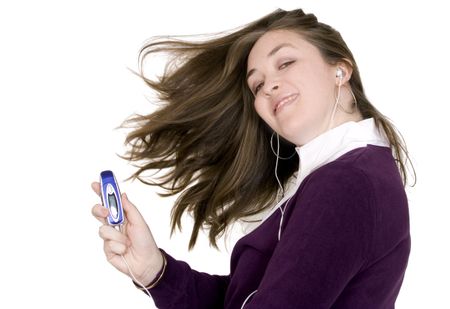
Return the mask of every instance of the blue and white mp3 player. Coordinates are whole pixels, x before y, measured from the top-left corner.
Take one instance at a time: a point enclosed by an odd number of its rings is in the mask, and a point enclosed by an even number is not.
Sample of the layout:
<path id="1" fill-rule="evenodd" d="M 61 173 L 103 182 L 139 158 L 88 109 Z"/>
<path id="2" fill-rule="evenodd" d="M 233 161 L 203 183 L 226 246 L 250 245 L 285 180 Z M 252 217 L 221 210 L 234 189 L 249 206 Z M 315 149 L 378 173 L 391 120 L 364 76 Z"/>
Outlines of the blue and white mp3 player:
<path id="1" fill-rule="evenodd" d="M 109 211 L 109 215 L 107 218 L 109 225 L 121 225 L 124 221 L 124 216 L 123 211 L 120 191 L 115 177 L 112 171 L 107 170 L 101 172 L 100 175 L 101 195 L 102 203 Z"/>

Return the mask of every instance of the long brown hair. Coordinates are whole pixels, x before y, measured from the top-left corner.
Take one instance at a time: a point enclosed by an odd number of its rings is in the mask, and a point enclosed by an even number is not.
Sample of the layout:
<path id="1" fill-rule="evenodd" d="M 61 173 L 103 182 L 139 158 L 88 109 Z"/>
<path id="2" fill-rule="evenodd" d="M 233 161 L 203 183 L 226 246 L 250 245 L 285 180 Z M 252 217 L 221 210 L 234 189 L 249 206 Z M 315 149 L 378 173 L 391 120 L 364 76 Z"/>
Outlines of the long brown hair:
<path id="1" fill-rule="evenodd" d="M 194 225 L 189 244 L 189 250 L 194 247 L 200 229 L 209 229 L 210 244 L 217 248 L 216 241 L 235 220 L 261 212 L 274 203 L 278 190 L 278 182 L 274 176 L 275 160 L 270 143 L 271 130 L 256 112 L 253 106 L 254 98 L 246 82 L 246 66 L 248 54 L 256 41 L 267 31 L 282 29 L 296 31 L 319 49 L 326 62 L 333 64 L 344 60 L 351 63 L 353 71 L 349 84 L 355 95 L 358 107 L 364 119 L 373 117 L 377 127 L 382 127 L 387 135 L 404 184 L 407 184 L 406 161 L 408 154 L 405 143 L 389 119 L 378 111 L 366 98 L 357 65 L 351 52 L 339 33 L 331 27 L 318 21 L 314 14 L 305 14 L 301 9 L 289 11 L 278 9 L 264 17 L 228 33 L 221 33 L 207 40 L 195 41 L 182 40 L 176 37 L 156 37 L 141 48 L 139 55 L 139 76 L 156 92 L 162 104 L 157 110 L 147 115 L 135 115 L 124 122 L 123 127 L 134 127 L 124 142 L 131 147 L 122 158 L 139 163 L 134 165 L 139 168 L 131 177 L 149 185 L 159 186 L 168 192 L 158 194 L 163 197 L 181 193 L 173 206 L 171 216 L 171 236 L 177 226 L 181 231 L 181 218 L 185 211 L 193 215 Z M 149 54 L 164 53 L 171 56 L 163 73 L 156 81 L 145 77 L 142 68 L 143 61 Z M 299 166 L 298 155 L 289 160 L 281 160 L 278 164 L 278 176 L 283 187 Z M 280 155 L 287 156 L 293 152 L 295 145 L 281 138 Z M 143 175 L 146 170 L 166 170 L 165 174 L 157 178 L 158 182 L 148 180 Z"/>

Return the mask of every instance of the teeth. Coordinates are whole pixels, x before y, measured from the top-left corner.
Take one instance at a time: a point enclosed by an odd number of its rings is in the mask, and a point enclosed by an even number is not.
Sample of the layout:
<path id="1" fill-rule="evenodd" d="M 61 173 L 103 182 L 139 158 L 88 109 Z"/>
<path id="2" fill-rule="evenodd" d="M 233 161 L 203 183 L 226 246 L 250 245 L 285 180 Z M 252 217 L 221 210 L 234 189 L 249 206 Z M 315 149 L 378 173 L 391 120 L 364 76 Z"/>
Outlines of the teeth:
<path id="1" fill-rule="evenodd" d="M 287 102 L 291 100 L 295 97 L 295 95 L 291 95 L 293 96 L 290 96 L 279 103 L 279 105 L 285 104 Z"/>
<path id="2" fill-rule="evenodd" d="M 284 99 L 280 102 L 277 104 L 276 109 L 277 110 L 283 105 L 293 100 L 297 95 L 295 94 L 293 95 L 292 95 Z"/>

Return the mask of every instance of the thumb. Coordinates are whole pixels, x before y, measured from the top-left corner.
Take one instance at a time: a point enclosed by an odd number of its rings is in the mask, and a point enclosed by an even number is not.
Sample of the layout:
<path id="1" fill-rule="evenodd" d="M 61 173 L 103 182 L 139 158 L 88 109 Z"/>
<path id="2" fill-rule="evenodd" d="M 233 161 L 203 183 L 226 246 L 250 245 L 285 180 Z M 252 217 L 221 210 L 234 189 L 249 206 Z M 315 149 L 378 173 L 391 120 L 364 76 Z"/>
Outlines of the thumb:
<path id="1" fill-rule="evenodd" d="M 144 219 L 134 204 L 130 202 L 126 194 L 127 193 L 122 193 L 122 203 L 126 218 L 132 225 L 139 225 L 146 224 Z"/>

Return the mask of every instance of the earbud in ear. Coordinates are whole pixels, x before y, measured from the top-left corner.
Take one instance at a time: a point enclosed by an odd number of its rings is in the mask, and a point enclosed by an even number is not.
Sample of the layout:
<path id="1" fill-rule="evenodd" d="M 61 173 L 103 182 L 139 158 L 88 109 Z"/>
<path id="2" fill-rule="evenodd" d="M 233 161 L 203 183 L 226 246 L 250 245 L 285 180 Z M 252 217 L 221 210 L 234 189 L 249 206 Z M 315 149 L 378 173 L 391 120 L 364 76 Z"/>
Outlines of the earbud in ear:
<path id="1" fill-rule="evenodd" d="M 338 67 L 336 71 L 336 77 L 337 77 L 342 80 L 344 74 L 342 69 L 339 67 Z"/>

